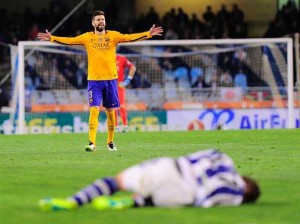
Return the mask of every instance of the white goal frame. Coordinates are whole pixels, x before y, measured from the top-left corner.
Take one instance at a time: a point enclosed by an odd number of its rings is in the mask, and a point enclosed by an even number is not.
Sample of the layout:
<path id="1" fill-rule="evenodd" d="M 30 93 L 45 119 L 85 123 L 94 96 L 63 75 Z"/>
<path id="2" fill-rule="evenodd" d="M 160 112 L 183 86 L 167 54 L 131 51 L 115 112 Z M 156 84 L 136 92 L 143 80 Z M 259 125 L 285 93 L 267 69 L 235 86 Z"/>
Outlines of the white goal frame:
<path id="1" fill-rule="evenodd" d="M 292 38 L 253 38 L 251 39 L 220 39 L 198 40 L 149 40 L 131 43 L 126 43 L 126 45 L 137 46 L 154 46 L 165 45 L 163 46 L 172 45 L 181 45 L 214 44 L 252 44 L 271 43 L 275 44 L 280 43 L 287 43 L 287 62 L 288 84 L 288 128 L 295 128 L 294 100 L 294 96 L 293 75 L 294 74 L 293 67 L 293 42 Z M 17 96 L 18 114 L 16 133 L 19 134 L 25 134 L 25 83 L 24 79 L 25 69 L 25 65 L 24 60 L 26 56 L 24 53 L 27 46 L 34 47 L 51 46 L 58 45 L 47 41 L 19 41 L 18 44 L 18 60 L 17 81 L 15 91 L 17 91 Z"/>

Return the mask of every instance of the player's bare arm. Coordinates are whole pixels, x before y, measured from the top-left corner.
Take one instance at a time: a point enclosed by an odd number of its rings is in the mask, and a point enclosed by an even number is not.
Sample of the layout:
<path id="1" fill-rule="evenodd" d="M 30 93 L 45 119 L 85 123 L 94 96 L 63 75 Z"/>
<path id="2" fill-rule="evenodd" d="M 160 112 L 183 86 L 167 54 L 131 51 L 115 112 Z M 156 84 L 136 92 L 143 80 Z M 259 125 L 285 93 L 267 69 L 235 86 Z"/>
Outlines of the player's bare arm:
<path id="1" fill-rule="evenodd" d="M 51 37 L 51 33 L 46 29 L 45 33 L 38 33 L 37 36 L 38 39 L 44 41 L 50 41 Z"/>
<path id="2" fill-rule="evenodd" d="M 163 30 L 163 28 L 161 27 L 156 27 L 154 24 L 150 29 L 150 35 L 153 36 L 162 36 Z"/>

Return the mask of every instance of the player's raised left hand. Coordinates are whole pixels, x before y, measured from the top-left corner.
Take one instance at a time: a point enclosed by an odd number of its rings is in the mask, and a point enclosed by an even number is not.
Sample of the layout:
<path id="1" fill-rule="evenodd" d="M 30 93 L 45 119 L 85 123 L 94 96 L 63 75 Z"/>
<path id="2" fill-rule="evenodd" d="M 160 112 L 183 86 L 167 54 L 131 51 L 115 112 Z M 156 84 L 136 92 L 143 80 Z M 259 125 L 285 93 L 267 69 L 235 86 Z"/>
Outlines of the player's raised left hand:
<path id="1" fill-rule="evenodd" d="M 161 27 L 156 27 L 154 23 L 153 25 L 150 29 L 150 35 L 153 36 L 162 36 L 163 30 L 163 28 Z"/>
<path id="2" fill-rule="evenodd" d="M 46 32 L 44 33 L 38 33 L 37 36 L 38 39 L 44 41 L 50 41 L 51 39 L 51 34 L 46 28 Z"/>

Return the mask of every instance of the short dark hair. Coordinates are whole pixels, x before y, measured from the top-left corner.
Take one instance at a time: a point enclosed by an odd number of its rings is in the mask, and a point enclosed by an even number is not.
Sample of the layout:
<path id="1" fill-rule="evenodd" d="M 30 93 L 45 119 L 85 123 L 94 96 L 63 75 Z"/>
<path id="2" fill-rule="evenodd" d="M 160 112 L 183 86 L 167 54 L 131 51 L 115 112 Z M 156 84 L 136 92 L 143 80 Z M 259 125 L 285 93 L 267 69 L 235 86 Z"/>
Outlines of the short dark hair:
<path id="1" fill-rule="evenodd" d="M 254 202 L 259 198 L 260 194 L 260 190 L 259 186 L 256 181 L 251 178 L 244 176 L 243 175 L 243 180 L 244 180 L 246 185 L 243 197 L 243 202 L 241 203 L 250 203 Z"/>
<path id="2" fill-rule="evenodd" d="M 105 15 L 104 11 L 97 10 L 93 12 L 92 15 L 92 20 L 97 16 L 101 15 L 105 16 Z"/>

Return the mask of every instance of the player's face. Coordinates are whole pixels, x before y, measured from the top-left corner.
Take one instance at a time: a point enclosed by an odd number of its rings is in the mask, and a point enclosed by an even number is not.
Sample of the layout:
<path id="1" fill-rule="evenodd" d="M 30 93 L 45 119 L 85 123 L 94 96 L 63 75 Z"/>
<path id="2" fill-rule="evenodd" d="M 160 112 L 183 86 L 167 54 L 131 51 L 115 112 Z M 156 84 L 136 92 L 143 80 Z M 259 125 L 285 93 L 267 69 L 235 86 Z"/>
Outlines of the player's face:
<path id="1" fill-rule="evenodd" d="M 105 18 L 103 15 L 98 15 L 97 17 L 96 15 L 92 21 L 92 24 L 94 27 L 98 32 L 102 32 L 105 28 L 106 25 Z"/>

